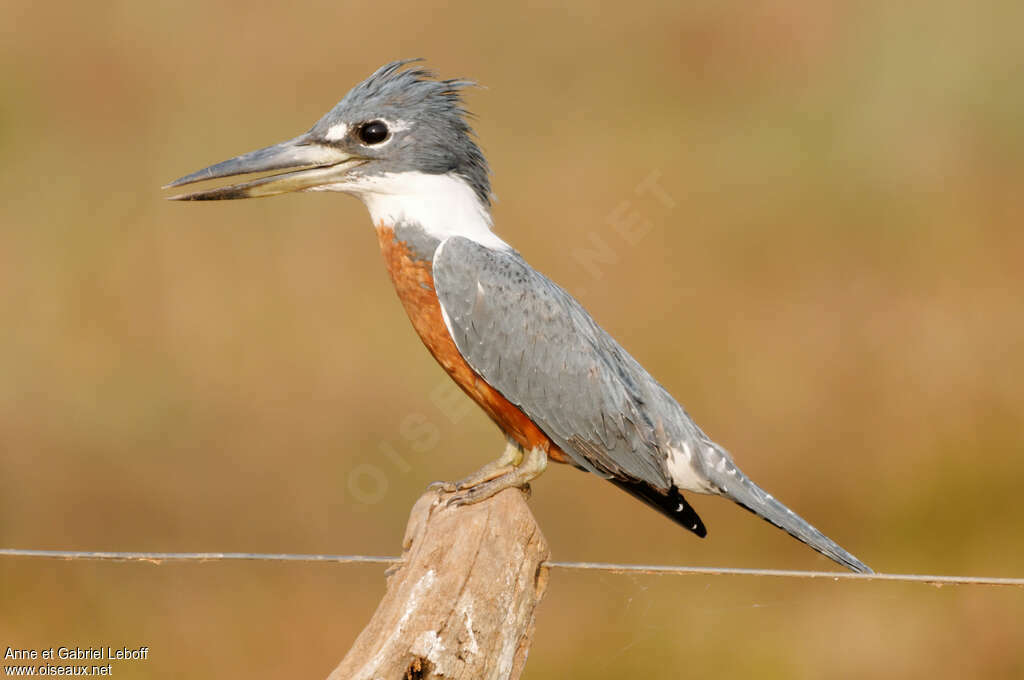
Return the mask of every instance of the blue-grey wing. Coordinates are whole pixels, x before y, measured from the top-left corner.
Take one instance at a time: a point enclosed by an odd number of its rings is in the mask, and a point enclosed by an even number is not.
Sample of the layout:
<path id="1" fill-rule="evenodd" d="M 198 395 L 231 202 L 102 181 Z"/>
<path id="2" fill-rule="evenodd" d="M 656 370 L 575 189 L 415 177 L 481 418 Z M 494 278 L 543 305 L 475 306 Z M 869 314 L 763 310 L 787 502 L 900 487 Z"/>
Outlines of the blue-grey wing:
<path id="1" fill-rule="evenodd" d="M 580 467 L 599 474 L 701 536 L 707 533 L 701 521 L 683 497 L 680 489 L 724 495 L 850 569 L 869 573 L 869 568 L 751 481 L 735 465 L 728 453 L 705 436 L 679 405 L 569 294 L 527 265 L 515 251 L 490 249 L 460 236 L 445 240 L 434 254 L 433 274 L 440 305 L 459 352 L 476 372 L 527 415 Z"/>
<path id="2" fill-rule="evenodd" d="M 580 467 L 610 478 L 644 483 L 665 494 L 674 486 L 665 463 L 671 447 L 682 441 L 706 439 L 673 398 L 564 290 L 526 264 L 517 251 L 496 251 L 459 236 L 447 239 L 434 255 L 433 274 L 438 297 L 457 348 L 471 367 L 530 418 Z"/>

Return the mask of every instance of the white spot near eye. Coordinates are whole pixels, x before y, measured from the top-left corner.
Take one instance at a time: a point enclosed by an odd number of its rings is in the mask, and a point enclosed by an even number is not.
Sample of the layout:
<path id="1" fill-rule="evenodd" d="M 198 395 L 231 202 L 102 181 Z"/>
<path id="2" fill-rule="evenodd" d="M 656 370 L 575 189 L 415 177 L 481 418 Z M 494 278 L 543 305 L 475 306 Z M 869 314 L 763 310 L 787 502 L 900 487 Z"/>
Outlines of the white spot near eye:
<path id="1" fill-rule="evenodd" d="M 337 123 L 329 128 L 323 137 L 327 141 L 336 141 L 342 139 L 347 135 L 348 129 L 348 125 L 345 123 Z"/>
<path id="2" fill-rule="evenodd" d="M 399 120 L 389 121 L 385 120 L 385 121 L 392 133 L 405 131 L 412 127 L 411 123 L 403 120 Z"/>

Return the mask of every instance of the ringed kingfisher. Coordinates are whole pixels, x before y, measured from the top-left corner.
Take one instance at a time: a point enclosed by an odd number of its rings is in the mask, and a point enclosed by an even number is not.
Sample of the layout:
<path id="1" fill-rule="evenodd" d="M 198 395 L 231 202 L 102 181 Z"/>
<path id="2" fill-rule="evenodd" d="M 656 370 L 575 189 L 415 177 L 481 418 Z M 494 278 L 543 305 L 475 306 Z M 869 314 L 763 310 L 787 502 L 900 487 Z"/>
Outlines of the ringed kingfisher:
<path id="1" fill-rule="evenodd" d="M 355 87 L 308 131 L 293 139 L 226 160 L 173 181 L 167 187 L 254 173 L 276 173 L 238 184 L 174 196 L 173 200 L 224 200 L 313 191 L 343 192 L 359 198 L 369 211 L 386 266 L 409 319 L 429 351 L 461 389 L 479 405 L 503 432 L 508 444 L 500 457 L 463 480 L 440 484 L 455 504 L 476 503 L 508 487 L 524 487 L 544 471 L 549 459 L 600 475 L 702 538 L 706 527 L 682 493 L 718 494 L 738 504 L 852 571 L 869 573 L 871 569 L 758 486 L 739 469 L 728 452 L 706 435 L 675 399 L 562 288 L 530 266 L 523 257 L 492 230 L 490 170 L 469 126 L 461 93 L 472 81 L 440 78 L 407 60 L 387 63 Z"/>

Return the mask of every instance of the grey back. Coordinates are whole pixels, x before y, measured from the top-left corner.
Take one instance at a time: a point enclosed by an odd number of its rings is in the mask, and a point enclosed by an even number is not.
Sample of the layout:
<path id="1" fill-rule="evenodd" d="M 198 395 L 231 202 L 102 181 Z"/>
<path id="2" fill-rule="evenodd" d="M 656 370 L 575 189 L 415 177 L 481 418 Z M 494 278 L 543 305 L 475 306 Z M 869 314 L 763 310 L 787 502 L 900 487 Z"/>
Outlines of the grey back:
<path id="1" fill-rule="evenodd" d="M 665 389 L 564 290 L 526 264 L 516 251 L 494 251 L 463 237 L 447 239 L 432 263 L 436 289 L 457 347 L 471 367 L 532 419 L 578 466 L 607 478 L 641 480 L 664 493 L 673 486 L 665 467 L 667 448 L 688 441 L 708 442 L 706 437 Z"/>

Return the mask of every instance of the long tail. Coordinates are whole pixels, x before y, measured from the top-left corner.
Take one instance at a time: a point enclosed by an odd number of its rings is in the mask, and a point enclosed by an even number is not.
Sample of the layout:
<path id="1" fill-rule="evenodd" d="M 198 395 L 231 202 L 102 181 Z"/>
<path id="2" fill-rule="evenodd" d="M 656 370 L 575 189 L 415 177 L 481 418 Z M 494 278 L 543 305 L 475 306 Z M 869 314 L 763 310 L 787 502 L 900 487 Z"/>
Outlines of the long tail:
<path id="1" fill-rule="evenodd" d="M 718 474 L 710 472 L 711 481 L 722 490 L 722 495 L 772 524 L 841 565 L 855 572 L 864 573 L 873 573 L 872 569 L 851 554 L 758 486 L 738 469 L 733 468 L 734 474 Z"/>

